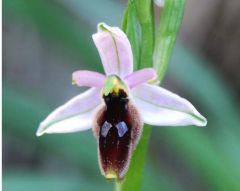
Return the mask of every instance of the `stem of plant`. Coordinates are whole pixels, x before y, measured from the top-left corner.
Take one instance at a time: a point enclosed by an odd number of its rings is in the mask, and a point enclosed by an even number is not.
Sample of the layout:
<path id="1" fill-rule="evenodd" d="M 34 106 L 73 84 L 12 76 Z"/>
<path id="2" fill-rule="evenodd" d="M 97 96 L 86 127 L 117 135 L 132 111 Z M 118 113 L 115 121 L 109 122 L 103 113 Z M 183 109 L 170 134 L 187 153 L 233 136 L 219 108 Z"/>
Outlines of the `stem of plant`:
<path id="1" fill-rule="evenodd" d="M 182 19 L 184 8 L 185 0 L 164 0 L 164 8 L 161 14 L 156 35 L 154 29 L 154 23 L 153 0 L 129 0 L 123 19 L 123 29 L 130 41 L 133 50 L 134 64 L 134 69 L 139 69 L 147 67 L 153 67 L 157 70 L 160 82 L 165 75 L 172 52 L 176 38 Z M 144 125 L 142 135 L 136 149 L 133 154 L 130 166 L 126 176 L 124 180 L 120 182 L 116 181 L 116 191 L 139 191 L 141 187 L 141 182 L 142 182 L 144 166 L 147 153 L 149 140 L 151 132 L 151 127 L 148 125 Z"/>

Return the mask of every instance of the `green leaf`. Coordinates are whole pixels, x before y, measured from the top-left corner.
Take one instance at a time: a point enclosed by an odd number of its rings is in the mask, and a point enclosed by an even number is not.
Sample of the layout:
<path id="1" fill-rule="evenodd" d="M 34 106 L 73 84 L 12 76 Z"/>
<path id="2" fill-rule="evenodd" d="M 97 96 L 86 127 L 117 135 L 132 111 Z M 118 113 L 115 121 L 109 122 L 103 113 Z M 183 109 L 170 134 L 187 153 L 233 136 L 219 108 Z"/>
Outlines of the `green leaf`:
<path id="1" fill-rule="evenodd" d="M 162 81 L 166 72 L 172 53 L 176 38 L 181 24 L 185 6 L 185 0 L 165 0 L 163 10 L 160 16 L 159 23 L 156 34 L 154 51 L 153 58 L 153 65 L 156 70 L 157 70 L 159 77 L 160 82 Z"/>
<path id="2" fill-rule="evenodd" d="M 137 16 L 137 12 L 136 8 L 135 1 L 129 1 L 128 4 L 127 8 L 125 10 L 122 23 L 122 28 L 123 30 L 127 35 L 130 42 L 133 54 L 134 70 L 137 70 L 139 62 L 140 52 L 140 35 L 139 28 L 140 30 L 139 22 Z"/>
<path id="3" fill-rule="evenodd" d="M 138 69 L 150 67 L 152 67 L 153 63 L 152 59 L 154 44 L 154 24 L 153 15 L 154 17 L 153 8 L 153 1 L 151 0 L 136 0 L 134 1 L 136 5 L 138 18 L 140 25 L 141 40 L 140 41 L 140 58 L 138 66 Z"/>

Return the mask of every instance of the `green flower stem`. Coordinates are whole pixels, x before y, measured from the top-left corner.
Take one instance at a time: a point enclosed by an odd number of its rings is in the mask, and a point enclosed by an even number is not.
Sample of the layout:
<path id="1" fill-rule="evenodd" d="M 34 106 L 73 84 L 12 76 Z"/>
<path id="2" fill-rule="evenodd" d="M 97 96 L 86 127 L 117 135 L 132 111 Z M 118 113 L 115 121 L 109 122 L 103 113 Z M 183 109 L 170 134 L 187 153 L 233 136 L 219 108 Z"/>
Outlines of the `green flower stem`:
<path id="1" fill-rule="evenodd" d="M 127 35 L 130 41 L 132 47 L 134 60 L 134 68 L 139 69 L 154 66 L 157 70 L 162 80 L 166 71 L 168 63 L 170 58 L 177 34 L 182 18 L 184 6 L 184 0 L 165 0 L 165 5 L 160 18 L 160 23 L 156 35 L 154 35 L 153 2 L 152 0 L 129 0 L 127 9 L 125 11 L 122 24 L 122 28 Z M 151 128 L 149 125 L 145 125 L 142 134 L 142 136 L 136 149 L 133 154 L 129 169 L 124 180 L 116 183 L 115 191 L 140 191 L 144 166 L 147 153 L 148 145 L 151 132 Z M 153 46 L 155 41 L 155 47 Z"/>
<path id="2" fill-rule="evenodd" d="M 149 0 L 137 0 L 135 1 L 137 10 L 137 15 L 139 20 L 141 32 L 140 54 L 140 58 L 138 66 L 138 69 L 142 68 L 151 67 L 152 67 L 153 64 L 152 59 L 154 44 L 154 20 L 153 5 L 153 1 Z"/>
<path id="3" fill-rule="evenodd" d="M 134 60 L 134 69 L 137 70 L 141 68 L 148 67 L 152 67 L 152 61 L 154 37 L 153 12 L 153 4 L 151 0 L 129 0 L 127 9 L 125 11 L 123 19 L 122 27 L 124 31 L 127 35 L 130 41 L 132 47 Z M 120 182 L 116 182 L 116 191 L 136 191 L 140 190 L 141 186 L 145 161 L 148 145 L 149 139 L 151 132 L 151 127 L 145 124 L 142 134 L 141 138 L 133 155 L 130 166 L 124 181 Z"/>
<path id="4" fill-rule="evenodd" d="M 158 26 L 155 39 L 155 44 L 153 58 L 153 64 L 155 69 L 157 70 L 160 82 L 162 81 L 166 72 L 168 65 L 176 39 L 182 20 L 182 19 L 184 12 L 185 4 L 185 0 L 165 0 L 164 3 L 164 7 L 160 17 Z"/>

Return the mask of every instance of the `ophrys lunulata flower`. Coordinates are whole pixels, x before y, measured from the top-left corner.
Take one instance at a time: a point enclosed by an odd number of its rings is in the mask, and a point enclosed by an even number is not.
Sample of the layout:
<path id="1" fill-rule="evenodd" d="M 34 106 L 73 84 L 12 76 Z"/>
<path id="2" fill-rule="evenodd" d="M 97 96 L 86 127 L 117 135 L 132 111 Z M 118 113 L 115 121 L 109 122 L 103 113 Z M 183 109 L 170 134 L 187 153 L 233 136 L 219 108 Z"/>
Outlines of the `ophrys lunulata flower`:
<path id="1" fill-rule="evenodd" d="M 125 34 L 118 27 L 110 27 L 103 23 L 98 25 L 98 32 L 92 36 L 101 58 L 106 75 L 90 71 L 77 71 L 73 73 L 73 83 L 79 86 L 86 86 L 91 88 L 85 92 L 75 97 L 62 106 L 53 111 L 40 125 L 37 131 L 37 135 L 39 136 L 45 133 L 64 133 L 75 132 L 85 130 L 92 128 L 98 143 L 99 164 L 102 174 L 107 178 L 115 178 L 122 179 L 127 171 L 130 161 L 132 153 L 136 147 L 141 134 L 144 123 L 156 126 L 183 126 L 190 125 L 205 126 L 207 122 L 205 118 L 196 110 L 192 104 L 185 99 L 169 91 L 149 82 L 157 79 L 157 75 L 154 69 L 148 68 L 133 72 L 133 60 L 131 46 Z"/>

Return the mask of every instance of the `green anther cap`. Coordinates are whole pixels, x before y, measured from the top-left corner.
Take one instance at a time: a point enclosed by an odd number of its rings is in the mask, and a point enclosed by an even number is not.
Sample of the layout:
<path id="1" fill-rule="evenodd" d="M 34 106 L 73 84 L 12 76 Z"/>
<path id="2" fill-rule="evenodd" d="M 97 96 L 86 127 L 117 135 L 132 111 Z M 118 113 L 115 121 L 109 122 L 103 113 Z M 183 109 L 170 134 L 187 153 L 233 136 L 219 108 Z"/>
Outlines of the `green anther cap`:
<path id="1" fill-rule="evenodd" d="M 108 96 L 109 94 L 113 94 L 117 95 L 119 94 L 119 90 L 123 90 L 127 93 L 128 93 L 127 86 L 125 84 L 118 76 L 114 75 L 111 75 L 107 77 L 104 84 L 103 90 L 103 94 L 104 96 Z"/>

